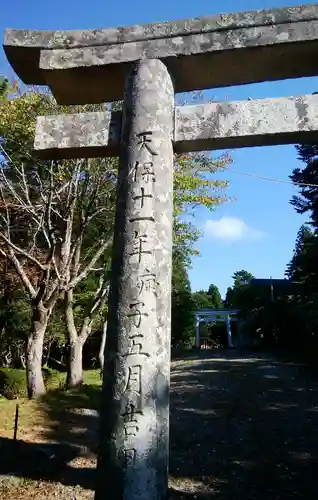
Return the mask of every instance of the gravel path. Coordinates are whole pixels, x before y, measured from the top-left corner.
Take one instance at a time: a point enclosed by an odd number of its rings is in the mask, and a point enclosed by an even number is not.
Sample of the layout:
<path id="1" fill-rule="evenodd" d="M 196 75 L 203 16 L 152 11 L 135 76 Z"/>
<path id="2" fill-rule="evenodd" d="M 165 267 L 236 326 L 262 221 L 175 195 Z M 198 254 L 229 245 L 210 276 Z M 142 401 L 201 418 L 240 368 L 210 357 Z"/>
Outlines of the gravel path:
<path id="1" fill-rule="evenodd" d="M 318 477 L 318 377 L 303 366 L 270 356 L 233 351 L 220 350 L 173 362 L 171 382 L 171 442 L 170 465 L 170 500 L 260 500 L 317 499 L 316 473 Z M 0 452 L 0 499 L 24 500 L 28 499 L 47 500 L 54 498 L 61 500 L 92 500 L 95 476 L 95 457 L 93 452 L 88 456 L 64 458 L 68 465 L 61 466 L 42 454 L 39 463 L 31 443 L 23 443 L 18 461 L 11 453 L 11 460 L 5 460 L 4 447 Z M 96 445 L 96 416 L 85 417 L 88 423 L 85 434 L 89 437 L 93 450 Z M 25 464 L 16 470 L 10 469 L 12 460 L 16 464 Z"/>
<path id="2" fill-rule="evenodd" d="M 176 364 L 172 374 L 171 415 L 171 474 L 172 498 L 203 498 L 216 500 L 231 499 L 239 500 L 312 499 L 318 499 L 316 479 L 318 472 L 318 381 L 309 370 L 297 364 L 264 355 L 239 353 L 232 351 L 221 352 Z"/>

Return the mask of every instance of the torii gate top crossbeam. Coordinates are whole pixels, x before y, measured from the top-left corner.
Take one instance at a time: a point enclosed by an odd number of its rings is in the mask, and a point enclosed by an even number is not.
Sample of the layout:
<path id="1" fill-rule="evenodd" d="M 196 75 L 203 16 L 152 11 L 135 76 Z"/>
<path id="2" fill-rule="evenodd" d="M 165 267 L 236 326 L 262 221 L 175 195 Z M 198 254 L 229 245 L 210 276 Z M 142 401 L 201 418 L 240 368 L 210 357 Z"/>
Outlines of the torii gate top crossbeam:
<path id="1" fill-rule="evenodd" d="M 203 321 L 214 321 L 212 320 L 224 321 L 227 317 L 231 317 L 231 318 L 236 320 L 237 313 L 240 311 L 236 309 L 209 309 L 205 308 L 207 309 L 199 309 L 193 312 L 198 320 Z"/>
<path id="2" fill-rule="evenodd" d="M 145 58 L 161 58 L 172 74 L 177 92 L 307 76 L 318 75 L 318 4 L 286 8 L 228 14 L 186 20 L 128 27 L 78 31 L 41 31 L 7 30 L 5 36 L 4 49 L 12 66 L 25 83 L 49 85 L 58 102 L 65 104 L 87 104 L 123 99 L 124 83 L 130 66 L 134 61 Z"/>

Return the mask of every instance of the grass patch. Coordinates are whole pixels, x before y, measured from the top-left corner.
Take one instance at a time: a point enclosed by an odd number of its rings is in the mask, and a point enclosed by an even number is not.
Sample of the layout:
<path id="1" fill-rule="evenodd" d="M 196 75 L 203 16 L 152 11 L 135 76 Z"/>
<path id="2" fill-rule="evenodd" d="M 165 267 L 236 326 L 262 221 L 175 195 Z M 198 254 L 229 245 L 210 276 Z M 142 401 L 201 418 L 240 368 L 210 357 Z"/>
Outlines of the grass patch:
<path id="1" fill-rule="evenodd" d="M 10 400 L 0 396 L 0 437 L 13 438 L 15 413 L 17 403 L 19 407 L 18 439 L 22 439 L 27 441 L 38 440 L 45 441 L 46 437 L 50 436 L 54 440 L 53 428 L 64 427 L 68 429 L 71 422 L 69 415 L 71 411 L 83 408 L 98 409 L 101 383 L 99 370 L 89 370 L 84 372 L 84 383 L 82 387 L 74 390 L 67 390 L 63 388 L 66 378 L 66 374 L 50 370 L 50 373 L 44 374 L 48 390 L 47 394 L 36 400 L 29 400 L 25 397 L 20 397 Z M 23 370 L 24 383 L 25 385 L 25 373 Z"/>
<path id="2" fill-rule="evenodd" d="M 22 399 L 27 397 L 26 376 L 26 371 L 21 369 L 3 368 L 0 367 L 0 395 L 10 400 Z M 48 368 L 43 368 L 42 372 L 45 385 L 48 391 L 56 389 L 61 389 L 65 386 L 66 374 L 60 372 L 56 370 Z M 93 380 L 91 375 L 91 384 Z"/>
<path id="3" fill-rule="evenodd" d="M 48 391 L 40 400 L 42 404 L 49 405 L 53 411 L 60 412 L 64 410 L 75 408 L 87 408 L 98 409 L 99 401 L 99 396 L 101 385 L 101 381 L 99 373 L 99 370 L 88 370 L 84 372 L 84 383 L 80 388 L 67 390 L 59 388 L 55 390 Z"/>
<path id="4" fill-rule="evenodd" d="M 16 405 L 19 404 L 19 437 L 21 440 L 29 428 L 37 424 L 39 415 L 38 403 L 35 401 L 30 401 L 26 399 L 8 400 L 4 398 L 0 398 L 0 437 L 13 438 Z"/>
<path id="5" fill-rule="evenodd" d="M 100 370 L 98 369 L 99 370 L 94 369 L 96 370 L 88 370 L 84 372 L 84 384 L 89 385 L 97 386 L 101 386 Z"/>
<path id="6" fill-rule="evenodd" d="M 1 395 L 10 400 L 20 398 L 27 397 L 26 381 L 26 377 L 25 370 L 20 370 L 8 368 L 0 368 L 0 391 Z"/>

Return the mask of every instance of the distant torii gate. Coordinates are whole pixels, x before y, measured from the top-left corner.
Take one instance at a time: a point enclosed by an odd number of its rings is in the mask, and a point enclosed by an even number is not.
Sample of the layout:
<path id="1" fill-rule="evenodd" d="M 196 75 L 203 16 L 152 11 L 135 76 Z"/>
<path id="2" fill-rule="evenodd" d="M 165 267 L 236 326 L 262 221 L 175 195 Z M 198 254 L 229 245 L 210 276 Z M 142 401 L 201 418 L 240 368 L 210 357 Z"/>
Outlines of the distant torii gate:
<path id="1" fill-rule="evenodd" d="M 201 348 L 200 331 L 200 323 L 207 323 L 213 321 L 224 321 L 226 326 L 228 346 L 230 347 L 234 347 L 232 339 L 231 325 L 231 321 L 237 321 L 236 313 L 239 311 L 235 309 L 201 309 L 195 311 L 196 321 L 196 348 Z"/>

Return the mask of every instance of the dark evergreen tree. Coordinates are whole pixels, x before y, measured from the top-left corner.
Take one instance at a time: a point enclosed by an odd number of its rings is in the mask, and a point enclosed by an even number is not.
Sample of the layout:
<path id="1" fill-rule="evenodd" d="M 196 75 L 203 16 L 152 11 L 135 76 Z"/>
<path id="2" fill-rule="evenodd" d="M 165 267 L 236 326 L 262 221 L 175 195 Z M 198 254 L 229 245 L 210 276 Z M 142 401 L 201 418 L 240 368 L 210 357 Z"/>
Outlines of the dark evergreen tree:
<path id="1" fill-rule="evenodd" d="M 210 284 L 209 289 L 208 287 L 207 295 L 211 304 L 210 307 L 216 308 L 218 309 L 222 307 L 222 300 L 220 292 L 217 286 L 213 284 Z"/>
<path id="2" fill-rule="evenodd" d="M 315 290 L 315 289 L 318 284 L 318 269 L 317 262 L 318 238 L 307 224 L 303 224 L 298 232 L 293 256 L 287 267 L 286 276 L 291 280 L 297 283 L 305 285 L 307 292 Z"/>
<path id="3" fill-rule="evenodd" d="M 300 229 L 297 236 L 293 256 L 287 267 L 286 274 L 288 278 L 295 282 L 298 287 L 293 302 L 294 311 L 297 315 L 302 326 L 301 330 L 302 334 L 302 342 L 310 350 L 315 339 L 318 328 L 318 269 L 317 265 L 318 247 L 318 144 L 306 144 L 297 146 L 298 157 L 304 164 L 303 168 L 299 168 L 294 169 L 290 178 L 294 182 L 299 194 L 293 196 L 291 203 L 295 209 L 299 214 L 308 214 L 309 218 L 308 224 L 303 225 Z"/>
<path id="4" fill-rule="evenodd" d="M 183 256 L 180 252 L 174 252 L 173 257 L 172 284 L 172 347 L 182 347 L 193 342 L 195 333 L 195 323 L 194 312 L 195 306 L 192 299 L 190 282 L 188 276 L 185 262 Z"/>
<path id="5" fill-rule="evenodd" d="M 233 287 L 229 287 L 226 294 L 225 301 L 225 306 L 229 308 L 235 308 L 242 309 L 250 306 L 251 286 L 250 288 L 251 281 L 254 277 L 251 273 L 245 270 L 241 270 L 234 273 L 232 277 L 234 282 Z"/>
<path id="6" fill-rule="evenodd" d="M 316 233 L 318 229 L 318 145 L 300 145 L 296 147 L 298 154 L 298 158 L 306 165 L 302 168 L 295 168 L 291 174 L 290 178 L 297 186 L 299 190 L 299 194 L 292 197 L 291 203 L 299 214 L 303 214 L 308 213 L 310 221 Z"/>
<path id="7" fill-rule="evenodd" d="M 194 303 L 195 309 L 205 309 L 213 307 L 209 298 L 207 294 L 204 290 L 199 290 L 201 291 L 194 292 L 192 295 L 192 299 Z"/>

